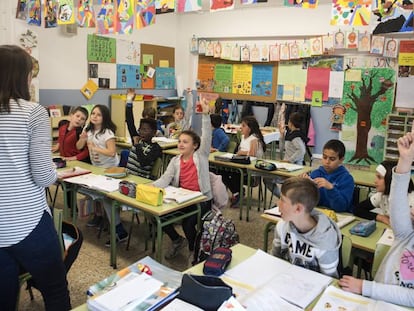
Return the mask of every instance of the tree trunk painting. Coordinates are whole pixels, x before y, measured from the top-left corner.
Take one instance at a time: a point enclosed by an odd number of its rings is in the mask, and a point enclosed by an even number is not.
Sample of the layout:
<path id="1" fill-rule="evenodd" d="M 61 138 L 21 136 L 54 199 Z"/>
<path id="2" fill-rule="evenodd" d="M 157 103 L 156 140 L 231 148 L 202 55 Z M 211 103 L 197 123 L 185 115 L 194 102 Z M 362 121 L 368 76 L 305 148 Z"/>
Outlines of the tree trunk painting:
<path id="1" fill-rule="evenodd" d="M 357 133 L 356 136 L 355 150 L 348 160 L 349 163 L 358 164 L 373 164 L 379 161 L 369 154 L 368 148 L 370 145 L 369 138 L 369 134 L 372 127 L 377 128 L 383 125 L 386 115 L 391 111 L 394 89 L 394 71 L 390 69 L 383 69 L 361 69 L 361 77 L 360 81 L 346 81 L 344 87 L 343 104 L 347 110 L 345 122 L 349 125 L 355 124 Z"/>

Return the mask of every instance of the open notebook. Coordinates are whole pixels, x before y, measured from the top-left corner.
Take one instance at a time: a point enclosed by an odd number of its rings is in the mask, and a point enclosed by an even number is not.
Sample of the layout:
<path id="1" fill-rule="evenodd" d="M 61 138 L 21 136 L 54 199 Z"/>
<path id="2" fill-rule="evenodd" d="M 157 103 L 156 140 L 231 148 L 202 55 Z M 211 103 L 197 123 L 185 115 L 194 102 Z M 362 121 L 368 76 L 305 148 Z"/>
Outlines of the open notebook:
<path id="1" fill-rule="evenodd" d="M 172 186 L 168 186 L 163 190 L 165 190 L 165 194 L 163 200 L 167 203 L 174 201 L 178 203 L 182 203 L 191 200 L 200 196 L 202 196 L 202 193 L 198 191 L 192 191 L 187 189 L 174 187 Z"/>
<path id="2" fill-rule="evenodd" d="M 78 176 L 91 173 L 91 171 L 83 168 L 77 167 L 73 167 L 75 168 L 71 168 L 62 170 L 58 170 L 58 178 L 64 179 L 67 178 L 71 177 Z"/>
<path id="3" fill-rule="evenodd" d="M 111 192 L 118 190 L 120 180 L 105 176 L 101 175 L 96 175 L 91 173 L 91 174 L 82 175 L 65 179 L 65 183 L 66 182 L 77 184 L 96 190 L 100 191 Z"/>

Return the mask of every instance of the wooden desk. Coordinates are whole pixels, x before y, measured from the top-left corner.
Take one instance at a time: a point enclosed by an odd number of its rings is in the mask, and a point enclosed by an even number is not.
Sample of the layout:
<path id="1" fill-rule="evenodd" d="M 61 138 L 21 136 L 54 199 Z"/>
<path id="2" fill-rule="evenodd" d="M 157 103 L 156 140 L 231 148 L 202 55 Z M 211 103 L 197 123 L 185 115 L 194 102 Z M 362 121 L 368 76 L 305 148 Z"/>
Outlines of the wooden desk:
<path id="1" fill-rule="evenodd" d="M 247 198 L 246 221 L 249 221 L 249 212 L 251 204 L 251 196 L 250 191 L 252 176 L 252 174 L 258 175 L 261 177 L 269 177 L 273 178 L 276 176 L 280 176 L 288 178 L 291 177 L 299 176 L 303 174 L 308 173 L 313 169 L 309 166 L 303 166 L 303 168 L 299 170 L 293 171 L 288 171 L 280 169 L 273 171 L 267 171 L 255 168 L 256 161 L 252 161 L 254 162 L 248 167 L 247 173 L 248 189 L 247 194 Z M 277 161 L 273 161 L 277 166 Z M 260 205 L 260 200 L 259 203 Z"/>
<path id="2" fill-rule="evenodd" d="M 349 171 L 353 178 L 356 186 L 361 186 L 371 188 L 375 188 L 375 174 L 376 174 L 375 170 L 368 170 L 350 169 Z"/>
<path id="3" fill-rule="evenodd" d="M 147 217 L 151 217 L 155 218 L 157 230 L 156 235 L 157 239 L 156 246 L 156 259 L 160 262 L 162 262 L 162 249 L 163 227 L 193 215 L 197 215 L 197 224 L 199 231 L 201 227 L 201 207 L 199 203 L 205 201 L 207 197 L 203 196 L 178 204 L 179 203 L 165 203 L 160 206 L 154 206 L 139 202 L 135 198 L 131 198 L 116 191 L 115 192 L 107 193 L 107 197 L 113 200 L 111 212 L 110 237 L 111 245 L 111 255 L 110 264 L 116 269 L 116 260 L 117 248 L 115 227 L 115 221 L 114 223 L 116 209 L 122 204 L 128 205 L 130 207 L 142 211 Z M 180 211 L 184 208 L 194 204 L 198 207 L 194 210 L 186 213 Z"/>

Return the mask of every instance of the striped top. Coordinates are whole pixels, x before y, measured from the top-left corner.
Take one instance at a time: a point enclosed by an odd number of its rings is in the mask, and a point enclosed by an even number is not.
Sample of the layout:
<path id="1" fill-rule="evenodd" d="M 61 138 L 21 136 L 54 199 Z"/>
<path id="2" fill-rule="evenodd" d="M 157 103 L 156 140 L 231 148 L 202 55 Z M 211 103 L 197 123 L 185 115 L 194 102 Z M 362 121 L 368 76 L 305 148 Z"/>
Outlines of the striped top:
<path id="1" fill-rule="evenodd" d="M 57 176 L 51 157 L 51 140 L 50 123 L 46 109 L 38 104 L 20 100 L 18 105 L 14 100 L 10 102 L 11 113 L 0 113 L 0 247 L 7 247 L 18 243 L 30 234 L 39 222 L 44 212 L 48 208 L 44 188 L 54 183 Z"/>

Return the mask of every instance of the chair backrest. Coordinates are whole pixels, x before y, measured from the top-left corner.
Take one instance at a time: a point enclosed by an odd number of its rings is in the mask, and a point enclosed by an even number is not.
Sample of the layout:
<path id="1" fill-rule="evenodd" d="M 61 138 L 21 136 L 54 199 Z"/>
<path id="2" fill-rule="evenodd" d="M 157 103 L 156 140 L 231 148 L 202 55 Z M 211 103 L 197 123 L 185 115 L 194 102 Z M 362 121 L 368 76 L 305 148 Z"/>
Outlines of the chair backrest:
<path id="1" fill-rule="evenodd" d="M 342 241 L 341 246 L 339 252 L 339 259 L 338 272 L 340 278 L 342 275 L 350 273 L 352 276 L 352 268 L 353 264 L 352 253 L 352 243 L 351 239 L 347 236 L 342 235 Z"/>
<path id="2" fill-rule="evenodd" d="M 129 156 L 130 150 L 126 149 L 123 149 L 120 154 L 120 161 L 118 166 L 121 167 L 126 167 L 128 162 L 128 158 Z"/>
<path id="3" fill-rule="evenodd" d="M 374 252 L 374 257 L 372 265 L 371 274 L 372 279 L 374 279 L 380 265 L 384 257 L 387 253 L 388 252 L 390 247 L 386 245 L 381 244 L 377 244 L 376 247 L 375 254 Z"/>
<path id="4" fill-rule="evenodd" d="M 235 153 L 236 151 L 236 150 L 238 143 L 234 140 L 230 140 L 227 148 L 227 152 L 231 153 Z"/>
<path id="5" fill-rule="evenodd" d="M 60 246 L 61 248 L 62 256 L 63 258 L 65 253 L 64 242 L 62 232 L 63 212 L 63 210 L 61 209 L 54 208 L 53 211 L 53 219 L 55 228 L 58 236 Z"/>
<path id="6" fill-rule="evenodd" d="M 155 177 L 153 178 L 158 178 L 161 174 L 162 160 L 161 158 L 157 158 L 154 163 L 152 168 L 151 175 Z"/>

